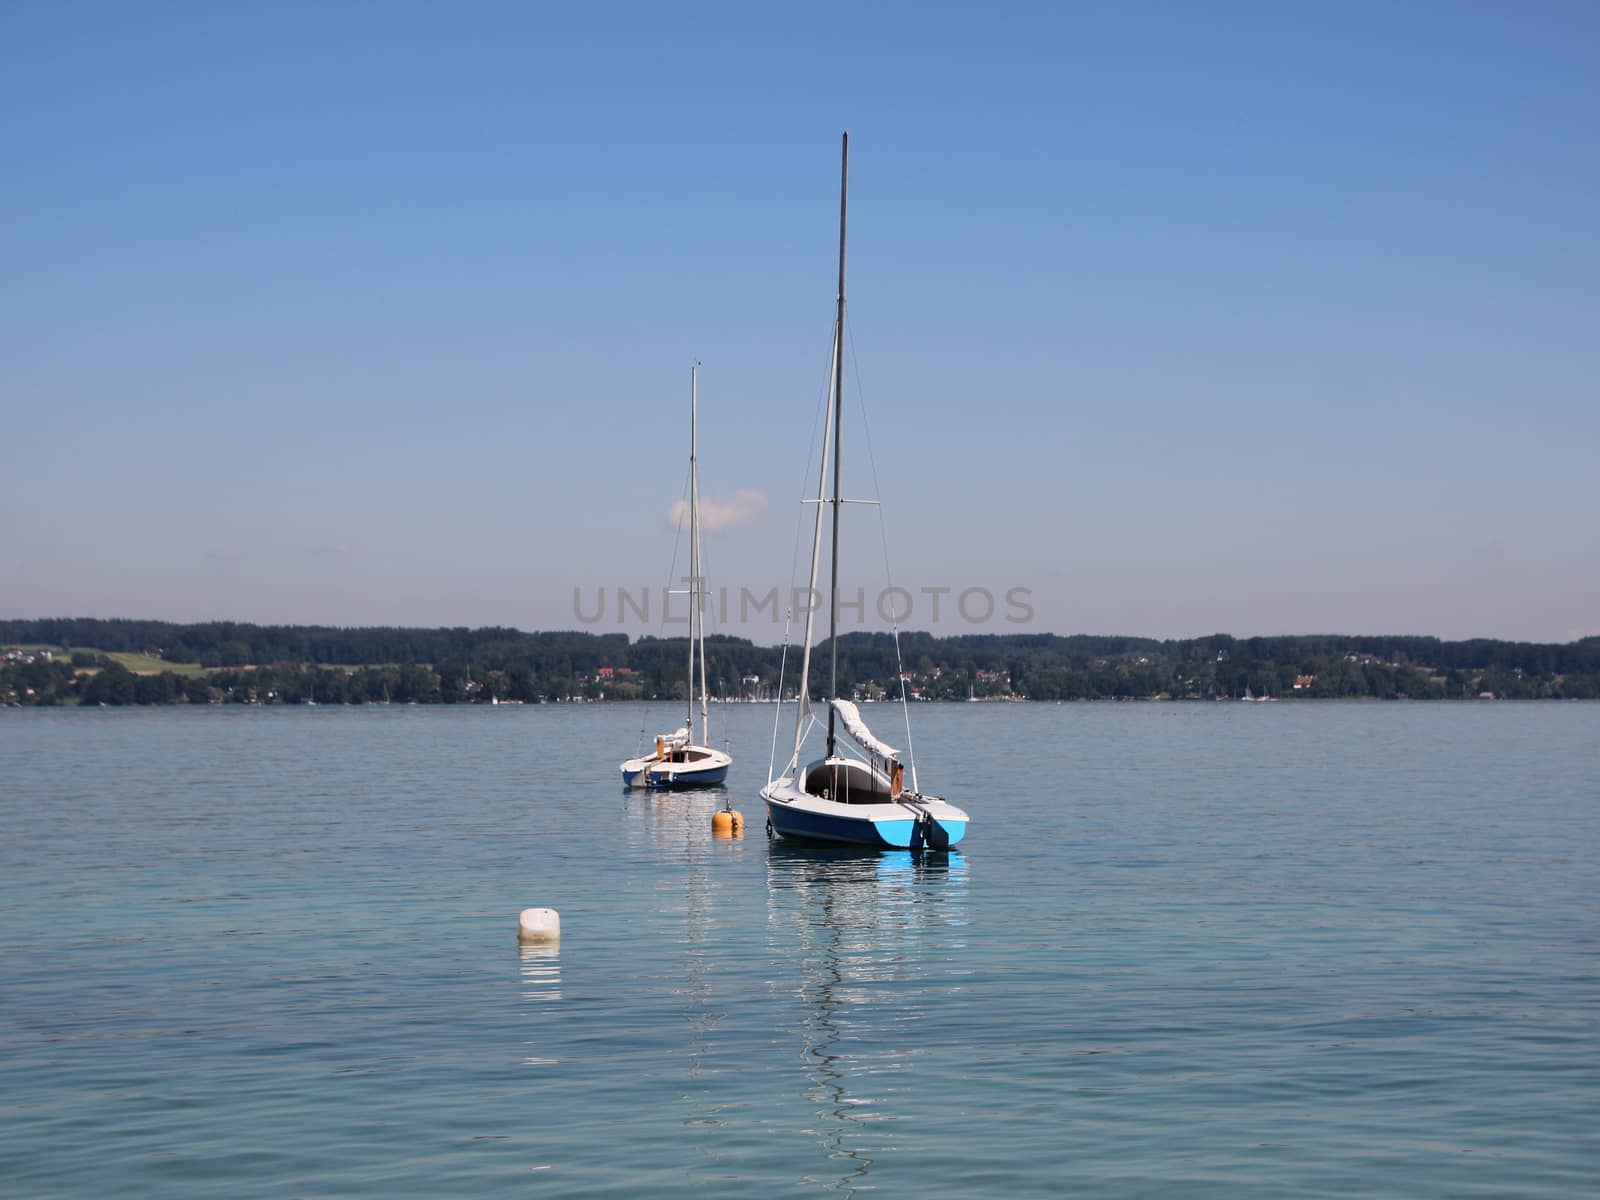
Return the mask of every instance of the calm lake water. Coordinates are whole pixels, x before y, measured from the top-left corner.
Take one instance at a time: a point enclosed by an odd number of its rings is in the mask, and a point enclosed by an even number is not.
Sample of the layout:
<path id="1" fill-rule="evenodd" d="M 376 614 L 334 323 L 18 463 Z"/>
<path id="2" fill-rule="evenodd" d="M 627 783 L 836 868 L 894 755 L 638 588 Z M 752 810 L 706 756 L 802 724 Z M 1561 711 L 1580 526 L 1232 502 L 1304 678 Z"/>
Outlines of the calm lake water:
<path id="1" fill-rule="evenodd" d="M 782 1196 L 876 1191 L 886 1196 L 1572 1197 L 1600 1190 L 1600 704 L 1338 704 L 1262 705 L 926 705 L 913 710 L 921 783 L 969 808 L 975 823 L 958 853 L 920 858 L 769 846 L 756 790 L 766 778 L 772 707 L 724 706 L 712 718 L 736 756 L 727 792 L 750 825 L 745 841 L 713 841 L 709 822 L 724 794 L 625 795 L 615 765 L 680 711 L 656 706 L 0 712 L 0 1191 L 9 1196 Z M 560 949 L 518 948 L 517 912 L 541 904 L 561 910 Z M 896 707 L 865 709 L 886 740 L 904 744 Z"/>

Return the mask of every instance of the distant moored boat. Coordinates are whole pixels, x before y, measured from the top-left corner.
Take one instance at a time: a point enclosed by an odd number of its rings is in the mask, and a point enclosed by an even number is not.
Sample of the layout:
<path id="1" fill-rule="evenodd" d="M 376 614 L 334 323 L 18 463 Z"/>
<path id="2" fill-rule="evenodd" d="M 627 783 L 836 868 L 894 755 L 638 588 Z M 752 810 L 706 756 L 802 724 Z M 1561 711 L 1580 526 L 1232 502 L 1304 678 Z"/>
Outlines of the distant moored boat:
<path id="1" fill-rule="evenodd" d="M 689 582 L 690 616 L 688 694 L 688 716 L 684 726 L 671 733 L 656 735 L 653 754 L 635 756 L 619 764 L 624 782 L 630 788 L 681 788 L 722 784 L 732 760 L 728 753 L 709 746 L 703 601 L 705 591 L 701 568 L 696 442 L 697 436 L 697 366 L 691 368 L 690 472 L 689 491 L 690 525 L 690 561 Z M 694 740 L 698 667 L 699 741 Z"/>

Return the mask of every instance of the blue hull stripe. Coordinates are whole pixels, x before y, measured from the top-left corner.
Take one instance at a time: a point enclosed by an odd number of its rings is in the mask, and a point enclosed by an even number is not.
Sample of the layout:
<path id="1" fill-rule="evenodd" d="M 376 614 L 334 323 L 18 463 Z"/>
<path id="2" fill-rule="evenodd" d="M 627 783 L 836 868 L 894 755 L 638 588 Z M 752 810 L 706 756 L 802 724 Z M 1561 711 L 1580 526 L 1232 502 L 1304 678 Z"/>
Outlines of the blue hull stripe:
<path id="1" fill-rule="evenodd" d="M 887 848 L 909 848 L 916 823 L 911 818 L 877 821 L 820 814 L 769 801 L 767 807 L 774 829 L 783 836 Z M 965 832 L 966 822 L 939 822 L 934 841 L 948 847 L 960 841 Z"/>

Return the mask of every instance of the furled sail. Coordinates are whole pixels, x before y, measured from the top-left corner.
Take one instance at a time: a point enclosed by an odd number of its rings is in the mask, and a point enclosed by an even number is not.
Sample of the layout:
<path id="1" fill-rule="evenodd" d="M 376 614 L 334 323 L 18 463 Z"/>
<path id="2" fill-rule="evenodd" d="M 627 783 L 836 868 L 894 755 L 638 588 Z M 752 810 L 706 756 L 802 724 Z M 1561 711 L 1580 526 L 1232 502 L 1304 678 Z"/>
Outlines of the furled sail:
<path id="1" fill-rule="evenodd" d="M 835 699 L 831 702 L 835 711 L 842 721 L 848 734 L 862 749 L 888 759 L 898 759 L 900 751 L 882 742 L 873 734 L 864 721 L 856 704 L 850 701 L 839 699 Z"/>

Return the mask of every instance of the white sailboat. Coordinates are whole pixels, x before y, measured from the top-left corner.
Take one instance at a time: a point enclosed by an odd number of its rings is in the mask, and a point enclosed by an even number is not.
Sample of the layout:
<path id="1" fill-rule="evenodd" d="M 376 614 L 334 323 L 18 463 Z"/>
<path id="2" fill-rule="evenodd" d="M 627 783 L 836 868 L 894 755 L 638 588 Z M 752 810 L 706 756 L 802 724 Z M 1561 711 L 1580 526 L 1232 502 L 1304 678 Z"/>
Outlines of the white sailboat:
<path id="1" fill-rule="evenodd" d="M 941 798 L 918 792 L 913 762 L 911 788 L 905 786 L 901 751 L 879 740 L 867 726 L 855 704 L 838 696 L 839 534 L 842 505 L 841 474 L 846 225 L 848 178 L 848 134 L 842 142 L 839 277 L 831 372 L 831 398 L 824 426 L 810 572 L 811 594 L 816 595 L 824 506 L 832 506 L 832 554 L 830 620 L 831 664 L 825 753 L 801 768 L 806 735 L 821 721 L 810 712 L 809 695 L 814 608 L 807 608 L 793 752 L 784 768 L 775 772 L 760 793 L 768 811 L 768 835 L 865 846 L 946 849 L 962 839 L 969 821 L 967 813 Z M 836 737 L 840 725 L 860 751 L 852 754 Z M 831 442 L 832 494 L 827 494 Z"/>
<path id="2" fill-rule="evenodd" d="M 697 364 L 691 368 L 691 443 L 689 493 L 690 525 L 688 711 L 684 726 L 670 733 L 655 736 L 653 754 L 637 756 L 619 764 L 625 786 L 642 788 L 681 788 L 723 784 L 732 756 L 709 745 L 705 646 L 704 641 L 704 598 L 706 594 L 701 568 L 697 462 Z M 699 739 L 694 738 L 697 690 L 699 715 Z"/>

